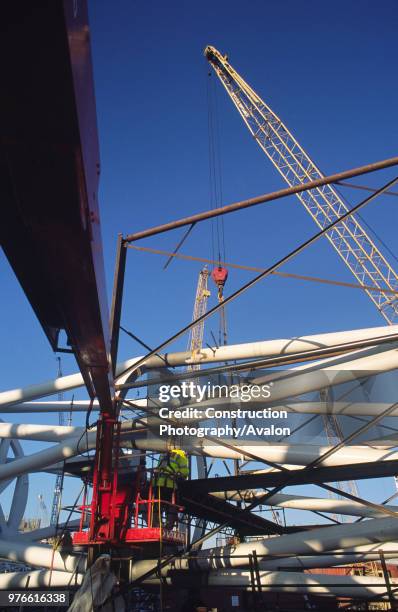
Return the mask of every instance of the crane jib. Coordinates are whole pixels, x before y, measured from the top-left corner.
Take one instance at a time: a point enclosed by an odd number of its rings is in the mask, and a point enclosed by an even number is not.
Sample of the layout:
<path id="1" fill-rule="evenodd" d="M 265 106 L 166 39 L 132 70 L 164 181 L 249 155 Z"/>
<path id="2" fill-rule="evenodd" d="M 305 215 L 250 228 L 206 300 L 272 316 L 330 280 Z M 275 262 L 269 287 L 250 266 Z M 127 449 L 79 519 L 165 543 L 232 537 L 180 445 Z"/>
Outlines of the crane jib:
<path id="1" fill-rule="evenodd" d="M 232 67 L 229 63 L 228 58 L 213 47 L 207 46 L 204 53 L 237 109 L 250 132 L 261 148 L 289 186 L 301 185 L 325 176 L 307 154 L 281 120 Z M 398 315 L 398 301 L 396 297 L 386 295 L 385 289 L 398 291 L 398 277 L 395 271 L 370 237 L 356 216 L 352 215 L 324 234 L 361 286 L 372 284 L 380 289 L 379 293 L 367 291 L 369 297 L 389 324 L 396 322 Z M 342 197 L 332 185 L 324 185 L 310 190 L 297 193 L 298 198 L 319 228 L 323 229 L 338 219 L 349 210 Z"/>

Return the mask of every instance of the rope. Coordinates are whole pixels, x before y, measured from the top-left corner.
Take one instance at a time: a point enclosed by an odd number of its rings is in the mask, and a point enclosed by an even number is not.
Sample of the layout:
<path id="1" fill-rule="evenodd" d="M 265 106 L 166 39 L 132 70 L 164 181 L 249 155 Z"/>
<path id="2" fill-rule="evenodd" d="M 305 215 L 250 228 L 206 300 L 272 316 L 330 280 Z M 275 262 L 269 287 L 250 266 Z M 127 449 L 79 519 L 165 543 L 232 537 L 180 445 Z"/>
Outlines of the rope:
<path id="1" fill-rule="evenodd" d="M 208 72 L 207 87 L 208 134 L 209 172 L 210 210 L 214 209 L 221 205 L 223 196 L 222 191 L 221 159 L 219 131 L 220 132 L 218 117 L 217 96 L 211 72 Z M 225 259 L 225 242 L 224 221 L 223 217 L 218 217 L 212 220 L 212 256 L 214 260 L 218 255 L 218 260 Z"/>

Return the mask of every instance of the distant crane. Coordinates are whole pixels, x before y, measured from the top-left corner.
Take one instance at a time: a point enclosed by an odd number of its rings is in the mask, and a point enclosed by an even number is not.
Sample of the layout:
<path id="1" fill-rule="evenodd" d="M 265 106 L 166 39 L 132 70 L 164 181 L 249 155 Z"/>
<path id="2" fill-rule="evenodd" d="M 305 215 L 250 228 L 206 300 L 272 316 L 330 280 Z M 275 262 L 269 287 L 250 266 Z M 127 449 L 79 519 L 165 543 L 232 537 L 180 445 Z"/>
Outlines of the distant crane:
<path id="1" fill-rule="evenodd" d="M 57 473 L 55 485 L 51 511 L 50 525 L 56 526 L 58 521 L 61 503 L 63 486 L 64 476 L 63 470 Z M 65 425 L 65 418 L 64 414 L 61 410 L 58 414 L 59 414 L 59 425 Z M 58 363 L 58 377 L 59 379 L 62 375 L 61 359 L 59 356 L 57 357 Z M 58 401 L 62 401 L 63 397 L 62 391 L 58 395 Z M 71 413 L 67 420 L 67 424 L 71 426 Z"/>
<path id="2" fill-rule="evenodd" d="M 208 284 L 209 272 L 206 266 L 200 271 L 197 285 L 192 322 L 203 316 L 206 312 L 208 299 L 210 295 L 210 291 L 208 289 Z M 188 345 L 188 349 L 191 353 L 192 359 L 197 359 L 202 348 L 204 333 L 204 320 L 201 321 L 190 330 Z M 189 365 L 187 369 L 190 371 L 199 370 L 201 365 L 198 363 L 194 363 Z"/>
<path id="3" fill-rule="evenodd" d="M 39 493 L 38 497 L 38 501 L 40 512 L 42 516 L 41 527 L 45 527 L 48 526 L 49 522 L 47 507 L 44 501 L 43 495 Z"/>
<path id="4" fill-rule="evenodd" d="M 242 117 L 251 134 L 290 187 L 301 184 L 324 176 L 279 118 L 236 71 L 229 62 L 227 57 L 211 46 L 206 46 L 204 54 Z M 388 324 L 392 324 L 398 315 L 398 299 L 396 295 L 386 294 L 384 289 L 398 291 L 398 276 L 353 214 L 348 219 L 334 226 L 334 228 L 325 234 L 327 238 L 361 285 L 374 285 L 379 291 L 366 291 L 368 295 Z M 299 199 L 318 226 L 322 229 L 349 210 L 341 197 L 331 184 L 296 194 Z M 337 416 L 330 415 L 324 417 L 325 430 L 329 443 L 333 444 L 343 439 Z M 350 494 L 358 495 L 356 484 L 352 482 L 343 485 Z"/>

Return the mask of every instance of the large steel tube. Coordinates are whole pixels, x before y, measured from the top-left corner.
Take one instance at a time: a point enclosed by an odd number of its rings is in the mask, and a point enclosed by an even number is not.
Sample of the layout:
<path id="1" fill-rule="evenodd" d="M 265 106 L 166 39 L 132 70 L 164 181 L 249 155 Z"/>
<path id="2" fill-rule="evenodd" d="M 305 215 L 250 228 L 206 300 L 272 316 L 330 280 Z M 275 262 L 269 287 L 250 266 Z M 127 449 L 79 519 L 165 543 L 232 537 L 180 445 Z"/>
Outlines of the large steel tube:
<path id="1" fill-rule="evenodd" d="M 13 572 L 0 574 L 0 590 L 48 589 L 49 588 L 72 588 L 81 584 L 84 575 L 80 573 L 72 573 L 64 571 L 37 570 L 29 572 Z"/>
<path id="2" fill-rule="evenodd" d="M 323 415 L 328 414 L 354 416 L 375 416 L 386 410 L 392 404 L 384 402 L 354 402 L 334 401 L 330 404 L 325 402 L 297 402 L 285 403 L 278 405 L 273 405 L 273 410 L 285 410 L 290 413 L 297 414 L 318 414 Z M 389 413 L 389 417 L 398 417 L 398 405 L 393 411 Z M 253 400 L 254 404 L 257 401 Z"/>
<path id="3" fill-rule="evenodd" d="M 24 541 L 13 541 L 0 539 L 0 557 L 13 561 L 23 562 L 31 566 L 69 572 L 84 572 L 86 567 L 86 559 L 85 555 L 70 555 L 61 553 L 48 546 L 31 544 Z"/>
<path id="4" fill-rule="evenodd" d="M 90 400 L 74 400 L 72 401 L 30 401 L 3 406 L 1 408 L 1 413 L 40 413 L 63 412 L 67 413 L 74 412 L 87 412 L 91 404 Z M 145 408 L 147 405 L 147 399 L 135 399 L 133 404 Z M 90 409 L 95 412 L 99 410 L 99 405 L 97 400 L 94 401 Z"/>
<path id="5" fill-rule="evenodd" d="M 0 480 L 8 479 L 19 475 L 25 473 L 44 468 L 65 459 L 67 459 L 95 447 L 96 441 L 96 432 L 91 431 L 83 435 L 75 438 L 71 438 L 50 448 L 28 456 L 18 459 L 6 464 L 0 465 Z"/>
<path id="6" fill-rule="evenodd" d="M 0 393 L 0 405 L 3 406 L 35 399 L 73 389 L 84 385 L 83 376 L 79 373 L 61 377 L 47 382 L 30 385 L 24 388 L 13 389 Z"/>
<path id="7" fill-rule="evenodd" d="M 0 406 L 10 405 L 32 400 L 59 393 L 84 386 L 83 376 L 79 373 L 59 377 L 53 380 L 31 385 L 24 388 L 19 388 L 6 391 L 0 393 Z M 118 364 L 118 371 L 121 372 L 131 365 L 131 360 Z"/>
<path id="8" fill-rule="evenodd" d="M 312 349 L 327 348 L 346 343 L 390 336 L 398 333 L 398 325 L 387 327 L 380 327 L 324 333 L 312 335 L 278 339 L 209 348 L 201 348 L 200 352 L 194 357 L 190 351 L 168 353 L 163 356 L 151 356 L 145 364 L 146 369 L 168 366 L 179 366 L 189 364 L 203 364 L 224 361 L 262 358 L 293 354 L 307 351 Z M 131 359 L 131 366 L 133 366 L 140 358 Z"/>
<path id="9" fill-rule="evenodd" d="M 80 519 L 69 520 L 67 523 L 60 523 L 56 525 L 49 525 L 45 527 L 40 528 L 29 531 L 19 532 L 19 539 L 26 542 L 30 541 L 33 542 L 37 542 L 44 539 L 51 538 L 58 535 L 59 536 L 62 532 L 64 527 L 68 527 L 68 530 L 74 528 L 78 531 L 80 524 Z"/>
<path id="10" fill-rule="evenodd" d="M 8 423 L 0 422 L 0 439 L 16 439 L 47 442 L 59 442 L 84 437 L 84 441 L 86 438 L 85 432 L 87 430 L 83 427 L 58 425 L 20 424 Z M 129 420 L 124 420 L 121 425 L 121 431 L 131 435 L 133 422 L 135 421 Z M 134 424 L 134 431 L 138 428 L 144 427 L 144 423 L 140 423 Z M 93 428 L 90 433 L 92 433 L 97 430 Z"/>
<path id="11" fill-rule="evenodd" d="M 386 586 L 383 578 L 318 574 L 297 572 L 267 571 L 261 568 L 260 573 L 261 584 L 264 591 L 313 593 L 319 595 L 357 597 L 363 598 L 386 594 Z M 221 569 L 208 572 L 207 581 L 208 586 L 220 586 L 247 589 L 252 589 L 252 579 L 250 571 L 239 569 Z M 159 584 L 159 576 L 154 574 L 157 567 L 157 560 L 148 560 L 146 561 L 139 561 L 132 566 L 130 580 L 135 581 L 148 572 L 153 571 L 153 575 L 144 580 L 144 584 Z M 162 580 L 172 585 L 172 576 L 168 574 L 172 566 L 166 566 L 161 570 Z M 173 564 L 173 569 L 188 569 L 188 562 L 184 559 L 177 560 Z M 391 580 L 392 586 L 397 585 L 398 581 Z"/>
<path id="12" fill-rule="evenodd" d="M 354 351 L 338 357 L 333 357 L 314 362 L 309 365 L 298 366 L 287 371 L 266 374 L 253 379 L 250 383 L 259 385 L 272 384 L 272 390 L 269 398 L 264 398 L 247 402 L 246 407 L 258 406 L 262 407 L 266 404 L 280 402 L 287 399 L 307 393 L 317 391 L 332 386 L 352 382 L 357 383 L 358 379 L 383 372 L 387 372 L 398 368 L 398 343 L 392 343 Z M 185 408 L 193 407 L 204 410 L 209 407 L 220 409 L 230 406 L 233 402 L 224 398 L 217 397 L 199 402 L 194 402 L 184 405 Z M 173 402 L 167 404 L 172 407 Z"/>
<path id="13" fill-rule="evenodd" d="M 244 441 L 231 438 L 222 438 L 224 442 L 232 448 L 202 439 L 187 438 L 184 441 L 184 449 L 190 454 L 199 454 L 211 457 L 230 459 L 250 459 L 250 454 L 254 455 L 267 462 L 267 460 L 277 463 L 305 466 L 331 449 L 333 447 L 304 444 L 270 444 L 256 440 Z M 365 446 L 347 446 L 340 449 L 322 462 L 322 466 L 333 466 L 349 464 L 360 464 L 365 462 L 398 460 L 398 451 L 391 451 L 387 449 L 375 449 Z M 169 440 L 154 437 L 145 439 L 138 439 L 133 441 L 135 449 L 159 452 L 164 452 L 174 446 L 174 439 Z"/>
<path id="14" fill-rule="evenodd" d="M 285 572 L 281 571 L 271 572 L 260 570 L 259 574 L 263 592 L 276 592 L 307 593 L 321 596 L 367 598 L 382 595 L 387 598 L 385 579 L 367 576 L 350 576 L 302 573 L 296 572 Z M 252 589 L 251 571 L 233 570 L 220 570 L 209 574 L 208 581 L 209 586 L 215 586 L 236 587 L 247 590 Z M 390 579 L 392 589 L 398 585 L 398 581 Z"/>
<path id="15" fill-rule="evenodd" d="M 212 363 L 220 361 L 247 359 L 290 354 L 304 351 L 310 348 L 331 347 L 337 344 L 364 339 L 370 339 L 394 334 L 398 332 L 398 326 L 380 327 L 306 336 L 298 338 L 273 340 L 208 349 L 202 349 L 195 363 Z M 60 377 L 54 380 L 29 386 L 24 388 L 10 390 L 0 393 L 0 406 L 18 404 L 79 387 L 84 385 L 83 379 L 80 373 Z M 145 362 L 145 369 L 163 367 L 165 364 L 169 366 L 181 366 L 192 362 L 192 354 L 188 352 L 177 352 L 160 356 L 154 355 Z M 143 357 L 137 357 L 118 364 L 116 371 L 117 376 L 124 372 L 124 378 L 129 375 L 128 369 L 133 367 Z"/>
<path id="16" fill-rule="evenodd" d="M 30 401 L 5 405 L 1 407 L 1 413 L 38 413 L 63 412 L 67 413 L 74 412 L 87 412 L 90 406 L 90 400 L 76 400 L 72 401 Z M 99 411 L 99 406 L 98 401 L 94 400 L 92 407 L 92 411 Z"/>
<path id="17" fill-rule="evenodd" d="M 277 463 L 293 465 L 306 465 L 319 457 L 332 448 L 327 446 L 303 445 L 268 445 L 264 443 L 252 441 L 248 444 L 237 443 L 236 439 L 225 439 L 224 441 L 235 449 L 198 439 L 187 440 L 185 447 L 190 454 L 221 458 L 238 459 L 236 458 L 250 459 L 250 454 L 255 455 L 267 462 L 267 460 Z M 61 461 L 72 457 L 95 447 L 95 430 L 74 438 L 69 438 L 65 441 L 50 448 L 0 466 L 0 481 L 14 477 L 24 473 L 42 469 Z M 398 459 L 398 451 L 392 451 L 380 449 L 372 449 L 366 446 L 348 446 L 341 449 L 329 457 L 322 464 L 326 466 L 334 466 L 347 464 L 360 464 L 366 462 L 388 461 Z M 174 439 L 146 438 L 132 441 L 134 448 L 140 450 L 159 452 L 165 452 L 174 445 Z"/>
<path id="18" fill-rule="evenodd" d="M 261 584 L 264 591 L 311 593 L 315 595 L 357 597 L 363 598 L 386 594 L 386 590 L 384 578 L 298 573 L 300 572 L 265 571 L 261 566 L 260 571 Z M 36 589 L 54 587 L 72 588 L 81 584 L 83 579 L 83 574 L 64 571 L 36 570 L 38 571 L 26 572 L 8 573 L 0 575 L 0 589 L 25 589 L 29 584 L 29 589 Z M 250 571 L 241 570 L 219 570 L 208 575 L 208 586 L 225 586 L 246 589 L 251 589 Z M 158 583 L 159 578 L 148 578 L 144 584 Z M 394 589 L 398 583 L 392 578 L 391 583 Z M 171 584 L 171 579 L 166 576 L 162 578 Z"/>
<path id="19" fill-rule="evenodd" d="M 296 569 L 298 570 L 331 567 L 375 561 L 380 561 L 380 551 L 381 549 L 386 560 L 397 559 L 398 555 L 398 546 L 396 543 L 389 542 L 380 544 L 368 546 L 355 547 L 347 553 L 339 554 L 343 551 L 335 551 L 331 554 L 283 557 L 279 558 L 265 558 L 260 561 L 259 565 L 261 569 L 269 570 L 290 569 Z"/>
<path id="20" fill-rule="evenodd" d="M 340 566 L 348 564 L 361 563 L 380 560 L 380 551 L 383 551 L 384 559 L 397 559 L 398 555 L 398 544 L 395 542 L 385 542 L 381 543 L 371 544 L 351 547 L 346 552 L 341 549 L 318 555 L 301 555 L 273 557 L 265 557 L 259 561 L 259 567 L 264 570 L 294 569 L 298 570 Z M 136 580 L 142 575 L 157 567 L 157 560 L 138 561 L 132 567 L 131 580 Z M 174 569 L 186 570 L 190 568 L 189 560 L 183 558 L 177 560 L 168 566 L 165 566 L 162 570 L 162 576 L 166 577 L 168 572 L 171 567 Z"/>
<path id="21" fill-rule="evenodd" d="M 300 366 L 292 369 L 287 373 L 283 372 L 261 376 L 252 380 L 252 384 L 266 384 L 272 381 L 273 385 L 271 396 L 266 402 L 276 402 L 306 393 L 349 382 L 356 382 L 360 378 L 378 373 L 385 372 L 398 368 L 398 349 L 396 345 L 385 345 L 368 349 L 363 349 L 338 357 L 329 358 L 309 365 Z"/>
<path id="22" fill-rule="evenodd" d="M 0 438 L 3 438 L 34 440 L 46 442 L 59 442 L 71 438 L 75 438 L 82 435 L 84 433 L 85 429 L 81 427 L 58 425 L 17 424 L 0 422 Z"/>
<path id="23" fill-rule="evenodd" d="M 375 417 L 393 405 L 387 402 L 333 402 L 329 403 L 323 402 L 310 402 L 297 402 L 281 403 L 276 405 L 272 404 L 272 410 L 279 411 L 285 411 L 290 414 L 308 414 L 354 416 L 362 417 L 367 416 Z M 196 409 L 195 417 L 189 418 L 182 418 L 178 421 L 184 424 L 203 421 L 209 418 L 206 412 L 207 409 L 212 408 L 218 411 L 224 411 L 235 410 L 238 408 L 251 411 L 262 411 L 267 400 L 254 398 L 243 405 L 238 401 L 228 398 L 217 398 L 213 400 L 208 400 L 195 404 L 187 404 L 182 407 Z M 158 416 L 149 416 L 144 421 L 150 426 L 156 426 L 166 421 Z M 390 417 L 398 417 L 398 403 L 387 416 Z M 175 409 L 171 403 L 167 404 L 168 408 Z M 181 406 L 174 407 L 179 410 Z M 145 411 L 145 407 L 141 408 Z"/>
<path id="24" fill-rule="evenodd" d="M 326 552 L 341 549 L 351 550 L 352 547 L 394 540 L 398 537 L 398 518 L 384 518 L 382 519 L 372 519 L 359 523 L 341 525 L 316 529 L 253 542 L 243 543 L 234 546 L 230 546 L 206 549 L 199 551 L 195 562 L 198 568 L 204 570 L 233 567 L 248 565 L 248 555 L 256 550 L 258 556 L 262 558 L 272 555 L 296 556 L 303 554 L 318 552 Z"/>

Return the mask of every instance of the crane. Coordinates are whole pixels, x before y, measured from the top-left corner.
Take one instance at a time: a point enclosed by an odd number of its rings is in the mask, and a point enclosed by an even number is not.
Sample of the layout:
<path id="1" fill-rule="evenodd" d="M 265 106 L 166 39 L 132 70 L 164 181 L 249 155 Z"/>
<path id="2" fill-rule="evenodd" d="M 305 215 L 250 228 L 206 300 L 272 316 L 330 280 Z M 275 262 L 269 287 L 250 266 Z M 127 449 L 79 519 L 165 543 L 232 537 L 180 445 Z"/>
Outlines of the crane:
<path id="1" fill-rule="evenodd" d="M 52 504 L 51 511 L 50 525 L 56 526 L 58 522 L 60 509 L 61 505 L 62 493 L 64 478 L 64 474 L 63 469 L 57 473 Z M 62 377 L 61 357 L 57 356 L 58 364 L 58 378 Z M 65 418 L 64 414 L 61 410 L 59 413 L 59 425 L 65 425 Z M 58 394 L 58 401 L 62 401 L 63 397 L 62 392 Z M 71 425 L 71 412 L 69 417 L 67 420 L 67 425 Z"/>
<path id="2" fill-rule="evenodd" d="M 199 273 L 198 281 L 196 290 L 192 320 L 194 321 L 206 313 L 208 300 L 210 293 L 208 286 L 209 272 L 206 265 Z M 200 352 L 203 344 L 204 330 L 204 320 L 202 320 L 190 330 L 188 344 L 188 350 L 190 351 L 192 359 L 196 359 L 200 356 Z M 197 472 L 199 477 L 206 478 L 207 472 L 207 465 L 205 457 L 197 456 L 196 461 Z M 206 526 L 205 522 L 199 520 L 196 525 L 193 534 L 193 540 L 196 540 L 204 534 Z M 200 363 L 193 363 L 188 365 L 187 371 L 195 371 L 200 370 Z M 191 475 L 191 457 L 189 460 L 189 471 Z"/>
<path id="3" fill-rule="evenodd" d="M 209 272 L 206 266 L 199 273 L 192 320 L 194 321 L 206 314 L 208 298 L 210 296 L 210 292 L 208 289 L 208 282 Z M 192 359 L 197 358 L 200 353 L 203 344 L 204 328 L 204 319 L 190 330 L 188 345 L 188 349 L 191 353 Z M 188 366 L 188 371 L 200 370 L 200 363 L 193 363 Z"/>
<path id="4" fill-rule="evenodd" d="M 207 46 L 204 51 L 205 56 L 233 102 L 244 121 L 250 133 L 289 186 L 301 184 L 324 176 L 281 120 L 236 71 L 229 62 L 227 55 L 223 55 L 212 46 Z M 357 280 L 362 286 L 370 284 L 378 288 L 375 292 L 364 289 L 388 324 L 393 324 L 398 314 L 398 297 L 385 294 L 385 289 L 397 291 L 398 287 L 398 276 L 362 226 L 354 214 L 324 234 Z M 332 184 L 295 194 L 321 230 L 347 212 L 348 208 Z M 333 415 L 328 415 L 323 418 L 328 442 L 332 445 L 342 440 L 342 432 L 337 418 Z M 339 485 L 350 493 L 358 496 L 357 486 L 353 481 Z M 398 489 L 397 477 L 395 482 Z"/>
<path id="5" fill-rule="evenodd" d="M 251 134 L 290 187 L 324 176 L 280 119 L 232 67 L 227 57 L 211 46 L 206 46 L 204 53 L 243 119 Z M 396 295 L 386 294 L 385 289 L 398 291 L 398 276 L 355 216 L 351 215 L 348 219 L 338 224 L 325 235 L 360 284 L 377 286 L 378 291 L 366 291 L 368 295 L 388 324 L 392 324 L 398 315 L 398 299 Z M 349 210 L 342 198 L 332 185 L 325 185 L 296 195 L 321 230 Z"/>
<path id="6" fill-rule="evenodd" d="M 43 494 L 38 494 L 38 503 L 40 511 L 40 512 L 42 516 L 41 526 L 44 527 L 48 526 L 49 524 L 48 514 L 47 507 L 44 500 Z"/>

